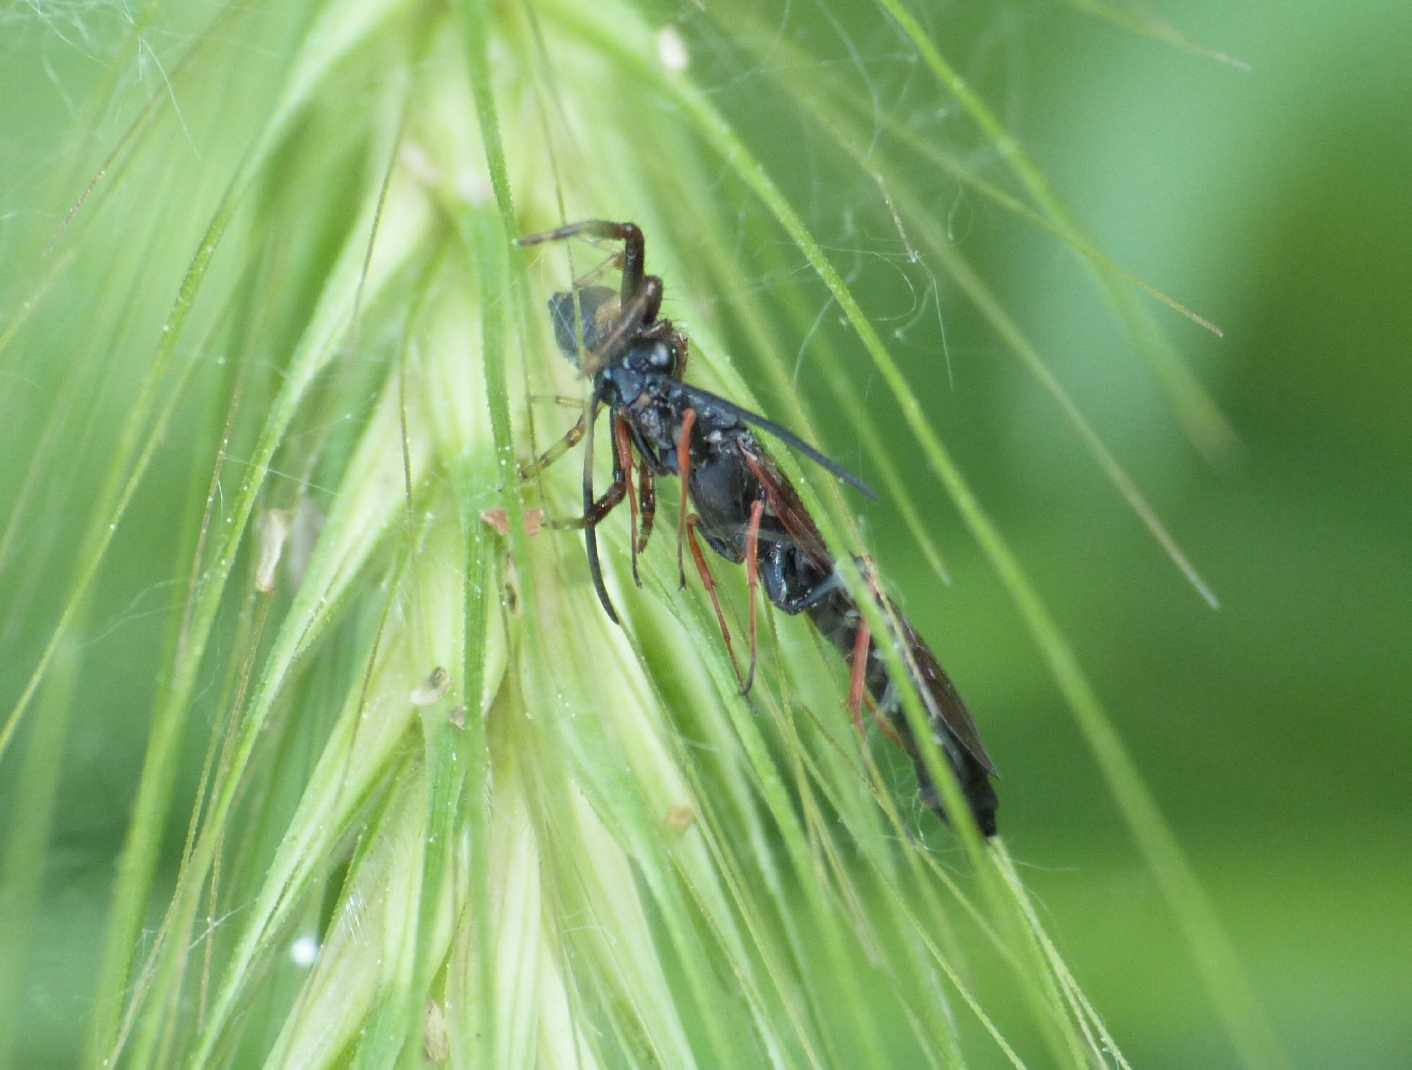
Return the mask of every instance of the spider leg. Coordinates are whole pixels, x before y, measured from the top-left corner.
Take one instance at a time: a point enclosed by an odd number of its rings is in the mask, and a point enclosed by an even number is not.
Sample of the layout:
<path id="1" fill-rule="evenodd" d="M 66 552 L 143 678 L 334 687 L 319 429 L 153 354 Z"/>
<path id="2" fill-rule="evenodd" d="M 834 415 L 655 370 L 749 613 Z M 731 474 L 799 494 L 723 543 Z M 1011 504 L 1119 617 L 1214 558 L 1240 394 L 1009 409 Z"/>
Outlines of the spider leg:
<path id="1" fill-rule="evenodd" d="M 574 279 L 572 284 L 575 289 L 579 289 L 588 286 L 600 275 L 604 272 L 611 269 L 622 269 L 624 262 L 624 256 L 622 252 L 612 254 L 593 268 Z"/>
<path id="2" fill-rule="evenodd" d="M 691 460 L 690 447 L 691 433 L 696 421 L 696 409 L 686 408 L 677 444 L 677 464 L 681 487 L 677 547 L 677 559 L 679 571 L 679 586 L 684 590 L 686 583 L 683 558 L 683 537 L 687 522 Z"/>
<path id="3" fill-rule="evenodd" d="M 758 498 L 752 503 L 749 525 L 747 531 L 745 557 L 748 590 L 750 655 L 748 672 L 741 689 L 742 694 L 748 693 L 753 682 L 758 658 L 758 605 L 757 590 L 759 583 L 758 552 L 760 528 L 765 502 Z"/>
<path id="4" fill-rule="evenodd" d="M 747 679 L 741 675 L 734 652 L 730 632 L 719 599 L 716 582 L 710 570 L 696 535 L 696 528 L 701 520 L 697 515 L 691 514 L 685 522 L 685 528 L 692 555 L 714 609 L 727 648 L 727 652 L 743 695 L 748 689 Z"/>
<path id="5" fill-rule="evenodd" d="M 641 289 L 644 277 L 645 243 L 641 229 L 634 223 L 591 219 L 570 224 L 551 230 L 521 237 L 518 243 L 523 246 L 566 240 L 581 235 L 604 240 L 620 241 L 624 242 L 620 298 L 624 306 Z"/>
<path id="6" fill-rule="evenodd" d="M 582 363 L 584 372 L 591 374 L 617 357 L 626 341 L 642 329 L 656 323 L 662 301 L 662 280 L 645 274 L 645 241 L 641 230 L 635 223 L 598 220 L 585 220 L 552 230 L 524 236 L 519 239 L 519 245 L 525 246 L 569 239 L 581 235 L 597 239 L 623 242 L 623 250 L 609 259 L 603 267 L 620 261 L 619 313 L 616 320 L 602 335 L 592 353 L 586 354 Z"/>
<path id="7" fill-rule="evenodd" d="M 556 394 L 530 394 L 530 400 L 537 402 L 551 402 L 556 405 L 576 409 L 582 412 L 584 402 L 582 398 L 568 395 Z"/>
<path id="8" fill-rule="evenodd" d="M 582 366 L 586 374 L 591 374 L 616 359 L 628 341 L 643 334 L 644 330 L 654 325 L 662 303 L 663 285 L 659 276 L 647 276 L 632 295 L 622 299 L 619 314 L 612 324 L 601 336 L 592 350 L 585 354 Z"/>
<path id="9" fill-rule="evenodd" d="M 630 518 L 630 543 L 632 572 L 635 584 L 640 588 L 642 584 L 640 579 L 638 567 L 638 499 L 635 493 L 632 480 L 633 472 L 633 461 L 631 433 L 626 418 L 620 415 L 615 419 L 614 430 L 616 466 L 618 479 L 623 483 L 629 504 Z"/>
<path id="10" fill-rule="evenodd" d="M 547 468 L 583 439 L 588 428 L 585 416 L 580 415 L 579 419 L 569 429 L 561 439 L 552 445 L 533 461 L 519 463 L 518 473 L 521 480 L 528 480 Z M 582 402 L 575 402 L 577 406 Z"/>
<path id="11" fill-rule="evenodd" d="M 594 528 L 606 518 L 624 499 L 627 489 L 626 481 L 615 479 L 606 492 L 594 501 L 588 511 L 583 516 L 550 519 L 546 522 L 549 527 L 556 530 L 577 530 Z"/>

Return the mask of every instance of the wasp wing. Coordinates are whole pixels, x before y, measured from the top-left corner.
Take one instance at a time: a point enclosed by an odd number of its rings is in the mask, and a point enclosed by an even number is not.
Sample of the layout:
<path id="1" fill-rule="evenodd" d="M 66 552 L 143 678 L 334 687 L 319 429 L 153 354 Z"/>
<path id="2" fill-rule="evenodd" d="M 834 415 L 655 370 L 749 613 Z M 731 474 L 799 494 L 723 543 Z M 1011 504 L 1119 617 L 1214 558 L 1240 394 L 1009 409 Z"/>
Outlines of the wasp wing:
<path id="1" fill-rule="evenodd" d="M 989 774 L 995 773 L 995 767 L 982 742 L 977 724 L 953 683 L 929 648 L 889 598 L 884 611 L 898 625 L 904 649 L 904 659 L 912 670 L 929 713 Z"/>
<path id="2" fill-rule="evenodd" d="M 874 585 L 874 593 L 879 607 L 894 625 L 902 646 L 904 660 L 918 688 L 930 720 L 972 758 L 986 774 L 995 774 L 994 764 L 983 744 L 977 724 L 955 686 L 925 642 L 893 602 Z M 803 549 L 821 570 L 832 572 L 834 563 L 827 546 L 802 501 L 777 463 L 759 443 L 750 439 L 742 439 L 739 446 L 751 471 L 764 487 L 772 510 L 793 540 Z M 988 788 L 963 784 L 964 790 L 991 794 Z"/>
<path id="3" fill-rule="evenodd" d="M 771 511 L 780 522 L 790 537 L 809 557 L 818 569 L 826 575 L 833 571 L 834 561 L 823 538 L 798 494 L 776 462 L 759 443 L 751 440 L 752 437 L 739 440 L 739 447 L 751 472 L 764 488 Z"/>
<path id="4" fill-rule="evenodd" d="M 824 468 L 837 478 L 854 487 L 869 498 L 876 500 L 878 495 L 866 482 L 781 425 L 710 392 L 682 382 L 675 382 L 672 390 L 699 408 L 710 408 L 722 412 L 746 424 L 762 430 L 779 439 Z"/>

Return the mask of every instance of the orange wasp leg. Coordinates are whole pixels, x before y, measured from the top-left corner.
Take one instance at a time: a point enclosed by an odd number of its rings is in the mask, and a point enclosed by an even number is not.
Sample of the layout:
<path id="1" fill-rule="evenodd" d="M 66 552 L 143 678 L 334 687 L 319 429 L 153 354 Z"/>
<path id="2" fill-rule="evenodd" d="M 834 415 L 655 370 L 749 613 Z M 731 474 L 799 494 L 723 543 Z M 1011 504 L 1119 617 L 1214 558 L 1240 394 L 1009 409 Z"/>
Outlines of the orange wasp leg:
<path id="1" fill-rule="evenodd" d="M 896 730 L 885 719 L 877 704 L 865 690 L 867 662 L 871 649 L 871 628 L 860 612 L 858 631 L 852 656 L 852 668 L 850 681 L 849 706 L 854 726 L 861 739 L 864 732 L 861 715 L 861 703 L 866 700 L 872 717 L 885 736 L 895 744 L 905 750 L 905 745 Z M 882 606 L 882 596 L 872 572 L 872 561 L 864 558 L 863 569 L 865 578 L 876 600 Z"/>
<path id="2" fill-rule="evenodd" d="M 759 583 L 758 550 L 760 527 L 764 509 L 764 500 L 758 499 L 752 503 L 749 525 L 747 530 L 745 559 L 747 575 L 749 610 L 749 629 L 750 651 L 749 668 L 740 692 L 745 695 L 750 690 L 756 670 L 758 657 L 758 605 L 757 590 Z"/>
<path id="3" fill-rule="evenodd" d="M 677 465 L 680 478 L 681 496 L 679 515 L 677 550 L 677 557 L 679 572 L 679 586 L 684 589 L 686 584 L 683 553 L 683 539 L 686 532 L 689 497 L 689 486 L 691 462 L 690 445 L 690 437 L 696 421 L 697 415 L 695 408 L 686 408 L 677 444 Z"/>
<path id="4" fill-rule="evenodd" d="M 862 697 L 874 722 L 889 741 L 905 751 L 907 748 L 902 738 L 897 731 L 884 717 L 877 703 L 870 694 L 865 691 Z"/>
<path id="5" fill-rule="evenodd" d="M 848 702 L 853 725 L 861 740 L 865 738 L 865 733 L 861 715 L 867 663 L 871 645 L 871 629 L 866 620 L 860 617 L 851 660 L 852 664 Z"/>
<path id="6" fill-rule="evenodd" d="M 748 684 L 740 672 L 734 652 L 731 636 L 719 598 L 716 584 L 696 535 L 696 528 L 699 523 L 699 517 L 693 514 L 686 519 L 685 528 L 692 555 L 710 599 L 726 644 L 728 655 L 743 693 L 748 689 Z"/>
<path id="7" fill-rule="evenodd" d="M 653 528 L 656 504 L 655 487 L 655 477 L 650 465 L 642 464 L 639 468 L 639 492 L 641 508 L 641 527 L 637 548 L 638 553 L 644 553 Z"/>
<path id="8" fill-rule="evenodd" d="M 638 587 L 642 586 L 638 569 L 638 523 L 639 505 L 633 482 L 633 456 L 631 435 L 627 419 L 619 415 L 615 422 L 614 431 L 614 439 L 618 463 L 622 471 L 622 477 L 629 505 L 630 519 L 631 565 L 634 582 Z"/>

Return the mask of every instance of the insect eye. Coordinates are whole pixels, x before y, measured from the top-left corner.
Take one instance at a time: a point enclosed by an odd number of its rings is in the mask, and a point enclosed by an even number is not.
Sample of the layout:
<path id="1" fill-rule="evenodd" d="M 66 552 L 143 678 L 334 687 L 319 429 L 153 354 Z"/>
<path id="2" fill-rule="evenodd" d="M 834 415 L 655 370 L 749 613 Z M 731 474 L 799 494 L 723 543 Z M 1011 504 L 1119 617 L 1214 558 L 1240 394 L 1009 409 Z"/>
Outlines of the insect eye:
<path id="1" fill-rule="evenodd" d="M 674 363 L 674 359 L 670 347 L 664 343 L 660 343 L 652 349 L 650 360 L 654 368 L 665 371 L 671 369 Z"/>

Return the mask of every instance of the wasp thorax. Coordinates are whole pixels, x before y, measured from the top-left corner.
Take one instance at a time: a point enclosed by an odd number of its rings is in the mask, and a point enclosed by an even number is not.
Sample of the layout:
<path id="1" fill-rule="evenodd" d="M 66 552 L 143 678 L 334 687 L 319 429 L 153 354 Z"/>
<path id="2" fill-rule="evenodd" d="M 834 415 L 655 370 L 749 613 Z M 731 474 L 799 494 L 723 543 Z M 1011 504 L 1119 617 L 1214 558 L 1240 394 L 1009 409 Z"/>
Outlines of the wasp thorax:
<path id="1" fill-rule="evenodd" d="M 646 361 L 652 370 L 669 373 L 674 369 L 675 359 L 670 346 L 664 341 L 658 340 L 645 347 Z"/>

